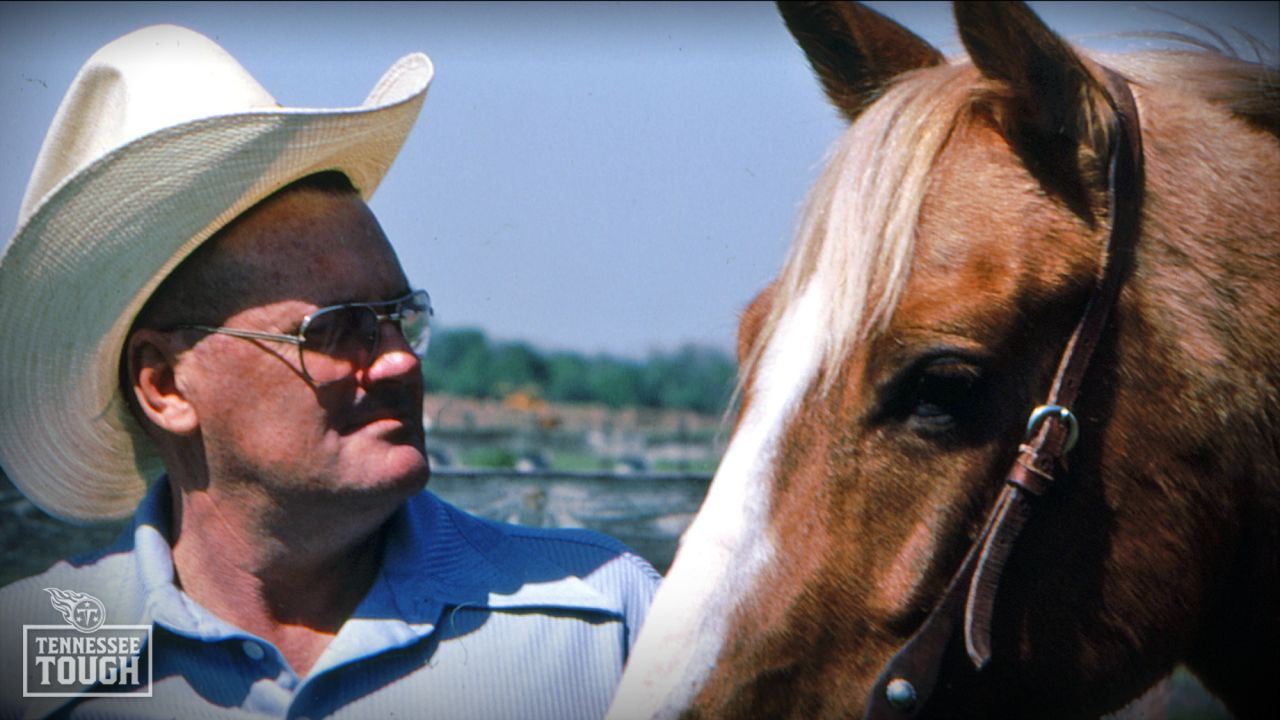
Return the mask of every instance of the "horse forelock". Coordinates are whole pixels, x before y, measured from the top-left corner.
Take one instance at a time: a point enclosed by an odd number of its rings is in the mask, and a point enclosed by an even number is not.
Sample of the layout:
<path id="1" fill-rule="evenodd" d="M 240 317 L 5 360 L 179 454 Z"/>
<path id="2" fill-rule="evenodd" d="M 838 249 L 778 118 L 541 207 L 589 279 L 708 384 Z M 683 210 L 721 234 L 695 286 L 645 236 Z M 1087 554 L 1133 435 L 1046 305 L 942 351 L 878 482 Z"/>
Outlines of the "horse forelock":
<path id="1" fill-rule="evenodd" d="M 749 354 L 742 361 L 740 393 L 755 371 L 787 308 L 812 285 L 827 301 L 823 310 L 822 361 L 818 367 L 827 387 L 854 347 L 887 326 L 906 286 L 915 248 L 917 223 L 932 171 L 947 141 L 975 105 L 995 99 L 1001 92 L 979 77 L 966 60 L 903 75 L 847 129 L 833 145 L 823 168 L 798 217 L 796 239 L 780 274 L 768 314 Z M 1170 86 L 1224 108 L 1264 130 L 1280 134 L 1280 70 L 1273 64 L 1242 60 L 1231 50 L 1198 46 L 1198 50 L 1161 50 L 1089 56 L 1142 86 Z"/>
<path id="2" fill-rule="evenodd" d="M 780 275 L 770 311 L 743 366 L 742 378 L 752 376 L 790 305 L 808 292 L 822 299 L 819 345 L 823 356 L 817 368 L 828 387 L 837 369 L 856 345 L 887 325 L 906 285 L 914 251 L 918 214 L 928 188 L 930 173 L 951 132 L 983 88 L 969 65 L 958 65 L 933 68 L 904 76 L 847 128 L 828 153 L 829 157 L 799 216 L 797 238 Z"/>

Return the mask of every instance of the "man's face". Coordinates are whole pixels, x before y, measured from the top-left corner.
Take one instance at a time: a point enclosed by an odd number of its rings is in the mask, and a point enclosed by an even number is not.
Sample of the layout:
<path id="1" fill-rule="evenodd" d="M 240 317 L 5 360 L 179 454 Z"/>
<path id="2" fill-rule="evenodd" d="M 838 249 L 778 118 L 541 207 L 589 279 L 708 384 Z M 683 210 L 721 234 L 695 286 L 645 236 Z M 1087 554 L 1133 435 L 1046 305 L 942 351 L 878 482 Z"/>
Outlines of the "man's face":
<path id="1" fill-rule="evenodd" d="M 294 496 L 341 496 L 352 502 L 407 496 L 420 490 L 430 476 L 424 449 L 421 366 L 395 325 L 383 322 L 378 349 L 368 368 L 349 379 L 316 388 L 303 378 L 295 345 L 212 334 L 204 335 L 181 359 L 177 374 L 198 414 L 200 438 L 210 478 L 242 483 L 243 489 Z M 370 211 L 358 197 L 301 189 L 275 196 L 229 228 L 207 260 L 210 272 L 223 274 L 225 288 L 237 288 L 217 323 L 226 327 L 287 334 L 296 333 L 303 318 L 320 307 L 350 302 L 375 302 L 402 297 L 410 288 L 389 243 Z"/>

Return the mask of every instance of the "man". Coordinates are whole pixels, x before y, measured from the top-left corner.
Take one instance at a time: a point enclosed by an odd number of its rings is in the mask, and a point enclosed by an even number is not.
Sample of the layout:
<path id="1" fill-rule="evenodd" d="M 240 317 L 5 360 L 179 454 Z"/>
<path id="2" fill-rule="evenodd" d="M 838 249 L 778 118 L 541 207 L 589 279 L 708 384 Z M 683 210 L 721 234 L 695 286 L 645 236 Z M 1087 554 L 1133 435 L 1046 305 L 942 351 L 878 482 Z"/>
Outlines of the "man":
<path id="1" fill-rule="evenodd" d="M 322 717 L 561 718 L 602 716 L 656 584 L 657 573 L 615 541 L 589 532 L 524 529 L 475 519 L 423 491 L 429 476 L 423 438 L 420 352 L 429 332 L 430 299 L 411 285 L 365 200 L 381 180 L 419 112 L 432 71 L 426 56 L 410 55 L 393 66 L 361 107 L 330 111 L 283 109 L 223 49 L 192 31 L 160 25 L 106 45 L 82 68 L 54 119 L 23 202 L 18 229 L 0 264 L 0 463 L 17 486 L 44 511 L 73 521 L 134 515 L 133 526 L 111 547 L 0 591 L 0 715 L 91 717 Z"/>

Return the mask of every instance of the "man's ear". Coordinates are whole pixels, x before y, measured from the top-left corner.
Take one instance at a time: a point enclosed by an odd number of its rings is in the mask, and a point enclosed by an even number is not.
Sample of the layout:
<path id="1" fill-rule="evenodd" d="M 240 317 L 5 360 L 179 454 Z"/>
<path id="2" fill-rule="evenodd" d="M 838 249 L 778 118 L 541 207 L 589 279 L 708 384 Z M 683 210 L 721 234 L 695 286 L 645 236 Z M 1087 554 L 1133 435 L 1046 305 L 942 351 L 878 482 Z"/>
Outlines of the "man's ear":
<path id="1" fill-rule="evenodd" d="M 167 433 L 184 436 L 194 433 L 199 427 L 198 415 L 177 378 L 178 358 L 184 347 L 177 343 L 172 334 L 148 329 L 138 329 L 130 336 L 126 350 L 128 378 L 130 386 L 125 389 L 132 392 L 139 409 L 149 422 Z"/>

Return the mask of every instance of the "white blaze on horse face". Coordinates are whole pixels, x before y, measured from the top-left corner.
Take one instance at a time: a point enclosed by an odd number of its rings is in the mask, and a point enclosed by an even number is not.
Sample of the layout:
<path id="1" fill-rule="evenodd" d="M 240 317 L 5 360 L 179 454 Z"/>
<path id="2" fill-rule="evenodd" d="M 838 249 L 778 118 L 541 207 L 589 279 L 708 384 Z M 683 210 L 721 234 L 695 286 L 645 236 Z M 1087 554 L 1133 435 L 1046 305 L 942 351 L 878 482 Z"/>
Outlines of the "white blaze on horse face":
<path id="1" fill-rule="evenodd" d="M 821 304 L 824 292 L 811 286 L 787 311 L 772 336 L 757 369 L 746 412 L 724 456 L 699 513 L 683 537 L 672 568 L 658 590 L 608 716 L 612 720 L 674 717 L 690 704 L 705 681 L 723 645 L 728 622 L 739 600 L 751 591 L 760 572 L 772 558 L 773 549 L 767 522 L 777 447 L 797 406 L 814 380 L 826 345 Z"/>

